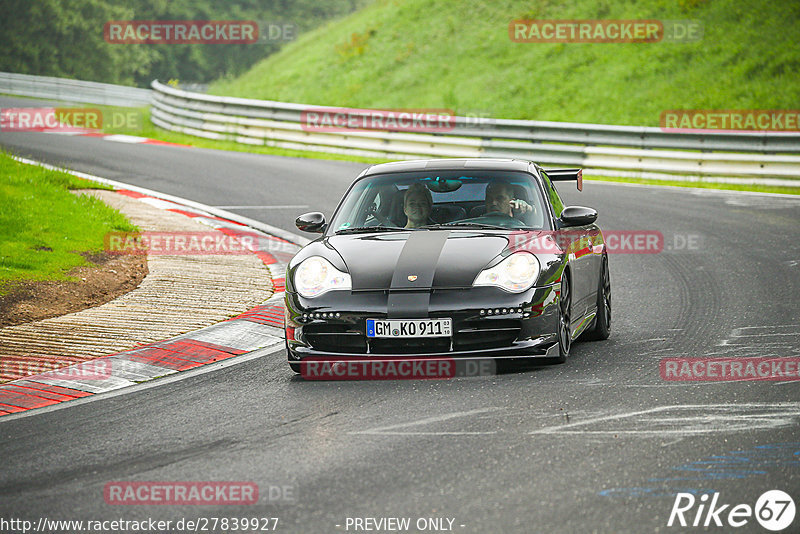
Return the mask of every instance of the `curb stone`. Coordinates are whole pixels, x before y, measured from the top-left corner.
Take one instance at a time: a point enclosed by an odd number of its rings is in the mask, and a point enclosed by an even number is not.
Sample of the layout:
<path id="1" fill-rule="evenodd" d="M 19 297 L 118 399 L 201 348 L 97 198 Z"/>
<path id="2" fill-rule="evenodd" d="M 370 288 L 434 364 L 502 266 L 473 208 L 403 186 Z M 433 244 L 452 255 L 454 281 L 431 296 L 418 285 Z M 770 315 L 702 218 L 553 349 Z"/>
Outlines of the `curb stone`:
<path id="1" fill-rule="evenodd" d="M 179 213 L 231 236 L 244 233 L 258 236 L 258 249 L 254 254 L 264 263 L 272 278 L 274 293 L 268 300 L 228 320 L 165 340 L 106 355 L 56 370 L 28 376 L 0 385 L 0 417 L 128 387 L 138 383 L 251 353 L 283 342 L 283 296 L 286 266 L 304 239 L 281 230 L 281 237 L 268 233 L 269 227 L 263 224 L 247 225 L 240 216 L 193 202 L 114 182 L 118 193 L 170 212 Z M 67 171 L 84 178 L 97 178 L 86 174 Z M 24 159 L 25 163 L 39 163 Z M 285 237 L 295 237 L 292 242 Z M 96 179 L 105 183 L 111 181 Z"/>

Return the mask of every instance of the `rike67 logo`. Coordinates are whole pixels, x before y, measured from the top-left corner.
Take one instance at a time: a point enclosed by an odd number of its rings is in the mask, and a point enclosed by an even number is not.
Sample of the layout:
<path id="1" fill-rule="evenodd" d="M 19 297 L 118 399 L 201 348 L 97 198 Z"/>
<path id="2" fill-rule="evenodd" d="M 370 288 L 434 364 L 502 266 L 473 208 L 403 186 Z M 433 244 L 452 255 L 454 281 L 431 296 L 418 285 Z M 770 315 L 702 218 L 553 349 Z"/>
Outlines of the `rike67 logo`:
<path id="1" fill-rule="evenodd" d="M 748 504 L 723 504 L 719 502 L 720 493 L 703 494 L 697 499 L 692 493 L 677 493 L 667 524 L 670 528 L 674 525 L 700 527 L 716 526 L 720 527 L 737 528 L 746 525 L 755 517 L 756 521 L 764 528 L 771 531 L 780 531 L 785 529 L 793 523 L 796 511 L 793 499 L 786 493 L 780 490 L 769 490 L 760 496 L 752 507 Z"/>

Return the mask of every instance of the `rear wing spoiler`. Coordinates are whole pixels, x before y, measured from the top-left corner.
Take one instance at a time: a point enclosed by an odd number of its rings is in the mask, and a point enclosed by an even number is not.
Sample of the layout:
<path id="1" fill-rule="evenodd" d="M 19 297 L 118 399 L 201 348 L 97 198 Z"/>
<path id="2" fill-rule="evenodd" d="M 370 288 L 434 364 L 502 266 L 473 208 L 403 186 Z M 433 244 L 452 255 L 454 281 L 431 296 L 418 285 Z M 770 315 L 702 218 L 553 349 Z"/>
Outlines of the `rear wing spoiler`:
<path id="1" fill-rule="evenodd" d="M 574 168 L 564 168 L 560 169 L 543 169 L 552 182 L 577 180 L 577 189 L 582 192 L 583 180 L 582 169 Z"/>

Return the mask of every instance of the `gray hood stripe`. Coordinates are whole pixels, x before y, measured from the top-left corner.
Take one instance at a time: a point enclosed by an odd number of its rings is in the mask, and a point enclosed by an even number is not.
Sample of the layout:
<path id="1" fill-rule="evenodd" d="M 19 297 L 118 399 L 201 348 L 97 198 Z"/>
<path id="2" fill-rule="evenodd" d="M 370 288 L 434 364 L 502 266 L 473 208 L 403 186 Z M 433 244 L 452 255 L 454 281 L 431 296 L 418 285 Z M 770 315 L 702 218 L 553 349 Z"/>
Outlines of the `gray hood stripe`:
<path id="1" fill-rule="evenodd" d="M 393 275 L 388 298 L 388 318 L 423 318 L 428 316 L 430 292 L 439 258 L 451 231 L 416 231 L 411 233 L 402 250 L 397 262 Z M 408 276 L 417 276 L 416 280 L 410 281 Z M 407 290 L 420 288 L 420 292 Z"/>

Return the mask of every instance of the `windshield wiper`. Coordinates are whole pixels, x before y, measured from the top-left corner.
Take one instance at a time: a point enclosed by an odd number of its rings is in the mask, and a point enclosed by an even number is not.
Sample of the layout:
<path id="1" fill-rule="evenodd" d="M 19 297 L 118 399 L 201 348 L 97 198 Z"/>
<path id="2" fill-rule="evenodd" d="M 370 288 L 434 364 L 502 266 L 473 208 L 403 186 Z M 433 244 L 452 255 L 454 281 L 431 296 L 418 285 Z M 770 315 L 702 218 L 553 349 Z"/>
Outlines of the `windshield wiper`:
<path id="1" fill-rule="evenodd" d="M 450 223 L 443 223 L 439 224 L 427 225 L 419 227 L 425 229 L 447 227 L 463 227 L 476 228 L 491 229 L 510 230 L 511 228 L 506 227 L 502 226 L 482 223 L 470 222 L 454 222 Z"/>
<path id="2" fill-rule="evenodd" d="M 376 226 L 372 227 L 360 227 L 348 228 L 340 230 L 334 233 L 337 235 L 344 234 L 369 233 L 376 232 L 401 231 L 411 231 L 416 229 L 405 228 L 399 227 Z"/>

